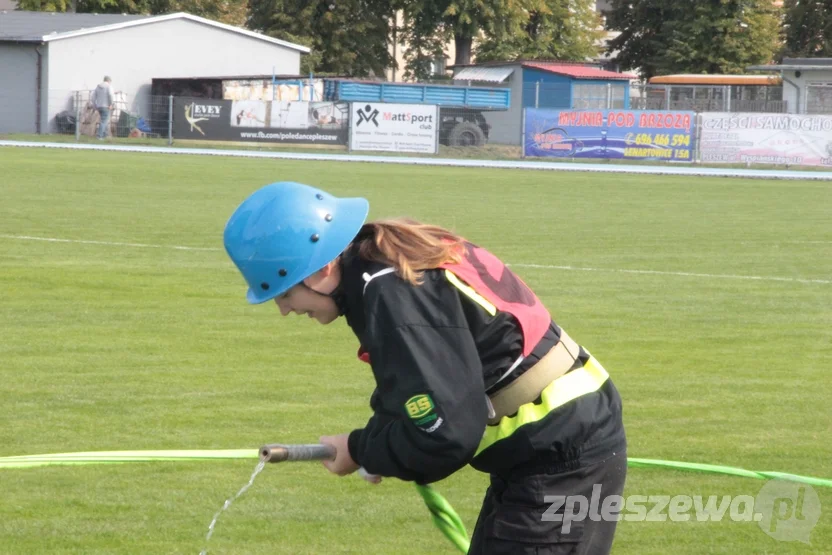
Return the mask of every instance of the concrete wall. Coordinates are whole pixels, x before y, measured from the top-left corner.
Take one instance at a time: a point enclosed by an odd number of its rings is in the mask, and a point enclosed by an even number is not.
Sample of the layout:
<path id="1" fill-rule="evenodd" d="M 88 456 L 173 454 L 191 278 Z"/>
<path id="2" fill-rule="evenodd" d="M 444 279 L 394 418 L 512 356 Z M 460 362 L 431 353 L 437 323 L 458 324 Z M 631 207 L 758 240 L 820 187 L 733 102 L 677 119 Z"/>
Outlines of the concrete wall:
<path id="1" fill-rule="evenodd" d="M 243 75 L 299 74 L 301 52 L 292 49 L 194 21 L 184 20 L 170 20 L 155 23 L 53 41 L 49 43 L 50 98 L 47 116 L 51 126 L 55 114 L 72 107 L 71 90 L 93 90 L 106 75 L 112 76 L 112 91 L 126 93 L 128 110 L 147 118 L 151 112 L 151 79 L 157 77 L 218 77 Z"/>
<path id="2" fill-rule="evenodd" d="M 483 112 L 486 122 L 491 125 L 488 144 L 521 145 L 521 136 L 523 85 L 522 81 L 523 67 L 516 65 L 507 82 L 511 92 L 511 105 L 508 111 L 495 111 Z M 486 84 L 492 87 L 497 85 L 491 84 Z"/>
<path id="3" fill-rule="evenodd" d="M 0 43 L 0 133 L 36 133 L 37 96 L 37 74 L 38 58 L 35 44 L 19 43 Z M 41 50 L 46 51 L 44 46 Z"/>

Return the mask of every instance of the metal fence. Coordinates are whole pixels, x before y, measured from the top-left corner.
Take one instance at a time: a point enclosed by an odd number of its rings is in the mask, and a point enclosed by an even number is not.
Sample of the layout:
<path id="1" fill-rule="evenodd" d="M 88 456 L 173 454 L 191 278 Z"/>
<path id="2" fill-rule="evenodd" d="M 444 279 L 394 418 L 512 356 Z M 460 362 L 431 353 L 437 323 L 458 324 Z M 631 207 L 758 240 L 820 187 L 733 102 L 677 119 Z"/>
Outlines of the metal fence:
<path id="1" fill-rule="evenodd" d="M 170 105 L 173 97 L 144 96 L 138 98 L 130 104 L 123 95 L 116 92 L 113 106 L 108 115 L 107 128 L 103 134 L 107 138 L 165 138 L 172 142 L 173 137 L 171 128 Z M 92 104 L 90 91 L 71 91 L 69 106 L 49 119 L 49 132 L 67 135 L 74 135 L 79 140 L 81 136 L 98 137 L 103 115 Z"/>
<path id="2" fill-rule="evenodd" d="M 778 86 L 685 85 L 653 85 L 637 84 L 630 87 L 629 98 L 631 109 L 644 110 L 690 110 L 698 112 L 741 112 L 788 113 L 788 104 L 782 97 L 782 88 Z"/>
<path id="3" fill-rule="evenodd" d="M 96 137 L 101 123 L 101 114 L 92 103 L 93 90 L 49 90 L 39 95 L 20 95 L 13 92 L 0 90 L 0 133 L 7 133 L 71 135 L 80 141 L 82 137 Z M 172 98 L 141 95 L 131 98 L 119 91 L 114 91 L 112 107 L 109 111 L 105 137 L 112 138 L 143 137 L 172 139 L 170 124 L 169 107 Z"/>
<path id="4" fill-rule="evenodd" d="M 523 108 L 540 108 L 560 110 L 666 110 L 708 112 L 764 112 L 785 113 L 789 107 L 786 101 L 767 97 L 762 99 L 732 98 L 710 92 L 708 98 L 700 98 L 703 93 L 694 91 L 693 98 L 680 98 L 647 86 L 632 86 L 628 81 L 606 84 L 586 84 L 577 81 L 558 83 L 531 83 L 511 88 L 512 100 L 509 109 L 480 109 L 443 106 L 438 107 L 437 136 L 438 148 L 496 147 L 495 155 L 501 155 L 499 147 L 519 148 L 522 143 Z M 327 101 L 311 107 L 298 117 L 308 119 L 301 130 L 278 121 L 271 114 L 281 111 L 280 118 L 292 118 L 291 106 L 268 106 L 269 121 L 256 122 L 261 116 L 246 113 L 246 107 L 236 109 L 239 122 L 227 122 L 233 115 L 223 111 L 224 126 L 232 128 L 219 134 L 211 134 L 219 123 L 204 120 L 212 114 L 190 113 L 203 108 L 189 105 L 224 100 L 206 98 L 186 100 L 182 97 L 139 94 L 131 98 L 117 91 L 105 136 L 113 140 L 147 139 L 170 145 L 175 141 L 208 140 L 276 146 L 302 143 L 318 147 L 349 149 L 349 110 L 345 105 L 327 106 Z M 0 91 L 0 133 L 33 133 L 62 135 L 75 141 L 95 140 L 102 118 L 90 101 L 92 90 L 48 90 L 45 98 L 36 97 L 16 98 L 9 92 Z M 802 112 L 817 114 L 832 114 L 832 85 L 814 88 Z M 308 127 L 320 130 L 318 136 L 303 130 Z M 240 99 L 235 102 L 261 102 L 256 99 Z M 252 123 L 247 129 L 246 117 Z"/>
<path id="5" fill-rule="evenodd" d="M 788 113 L 788 101 L 780 100 L 733 100 L 730 104 L 721 99 L 706 99 L 696 100 L 692 99 L 667 101 L 665 97 L 630 97 L 630 109 L 637 110 L 689 110 L 697 112 L 749 112 L 772 113 Z"/>
<path id="6" fill-rule="evenodd" d="M 788 113 L 788 103 L 780 98 L 772 98 L 770 94 L 749 94 L 745 91 L 730 92 L 723 87 L 677 87 L 633 85 L 626 81 L 605 84 L 559 83 L 535 83 L 523 85 L 522 100 L 524 107 L 564 109 L 601 109 L 616 110 L 621 109 L 644 110 L 686 110 L 698 112 L 749 112 Z M 828 113 L 832 113 L 832 93 L 828 102 L 817 104 Z M 759 98 L 747 98 L 755 95 Z"/>

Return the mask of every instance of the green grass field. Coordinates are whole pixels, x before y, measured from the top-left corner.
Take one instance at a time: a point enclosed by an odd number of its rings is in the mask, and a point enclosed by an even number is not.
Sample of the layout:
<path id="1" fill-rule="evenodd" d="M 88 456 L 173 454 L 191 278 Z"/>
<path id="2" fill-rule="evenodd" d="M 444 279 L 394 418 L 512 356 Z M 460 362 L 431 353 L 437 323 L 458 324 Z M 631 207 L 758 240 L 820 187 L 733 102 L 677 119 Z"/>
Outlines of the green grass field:
<path id="1" fill-rule="evenodd" d="M 673 459 L 832 478 L 832 187 L 830 183 L 483 170 L 0 148 L 0 456 L 99 450 L 256 448 L 265 443 L 305 443 L 361 426 L 368 416 L 373 375 L 355 356 L 357 342 L 343 321 L 325 328 L 305 319 L 281 318 L 273 305 L 248 306 L 243 281 L 222 250 L 222 228 L 235 207 L 254 189 L 279 179 L 306 182 L 340 195 L 363 195 L 371 201 L 371 217 L 408 215 L 451 227 L 505 259 L 537 292 L 556 320 L 608 368 L 623 396 L 630 457 Z M 0 469 L 0 553 L 200 553 L 211 517 L 250 478 L 254 460 Z M 208 553 L 455 553 L 450 543 L 434 529 L 413 485 L 390 480 L 374 487 L 355 477 L 335 478 L 315 462 L 270 466 L 218 522 Z M 816 487 L 823 511 L 808 544 L 776 541 L 751 522 L 620 522 L 614 554 L 731 554 L 832 553 L 832 490 Z M 668 470 L 630 469 L 625 495 L 756 495 L 764 481 Z M 488 478 L 467 468 L 437 485 L 472 530 Z M 33 237 L 101 243 L 40 241 Z"/>

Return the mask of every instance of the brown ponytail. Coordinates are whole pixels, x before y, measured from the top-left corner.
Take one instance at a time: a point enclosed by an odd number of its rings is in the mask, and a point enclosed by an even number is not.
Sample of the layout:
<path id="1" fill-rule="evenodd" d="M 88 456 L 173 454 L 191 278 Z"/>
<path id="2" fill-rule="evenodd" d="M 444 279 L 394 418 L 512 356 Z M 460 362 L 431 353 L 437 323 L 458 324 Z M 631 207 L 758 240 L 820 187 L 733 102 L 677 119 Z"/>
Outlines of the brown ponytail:
<path id="1" fill-rule="evenodd" d="M 444 263 L 456 263 L 460 261 L 464 250 L 463 239 L 449 230 L 436 226 L 425 224 L 409 219 L 387 219 L 368 223 L 364 225 L 355 240 L 359 256 L 364 259 L 392 265 L 401 278 L 415 285 L 421 284 L 424 270 L 437 268 Z"/>

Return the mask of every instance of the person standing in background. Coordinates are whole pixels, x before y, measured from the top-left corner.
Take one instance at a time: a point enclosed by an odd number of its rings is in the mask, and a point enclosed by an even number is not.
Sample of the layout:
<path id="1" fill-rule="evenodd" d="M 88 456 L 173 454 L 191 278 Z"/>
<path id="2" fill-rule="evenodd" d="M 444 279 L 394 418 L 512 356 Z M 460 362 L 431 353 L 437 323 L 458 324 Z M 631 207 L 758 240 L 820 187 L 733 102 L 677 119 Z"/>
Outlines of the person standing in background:
<path id="1" fill-rule="evenodd" d="M 100 122 L 97 136 L 99 140 L 103 140 L 108 135 L 108 131 L 110 120 L 110 114 L 114 103 L 111 85 L 111 77 L 105 76 L 102 83 L 97 86 L 93 95 L 93 103 L 100 116 Z"/>

